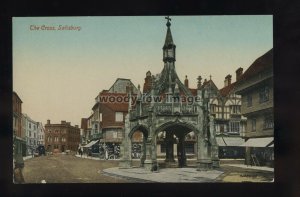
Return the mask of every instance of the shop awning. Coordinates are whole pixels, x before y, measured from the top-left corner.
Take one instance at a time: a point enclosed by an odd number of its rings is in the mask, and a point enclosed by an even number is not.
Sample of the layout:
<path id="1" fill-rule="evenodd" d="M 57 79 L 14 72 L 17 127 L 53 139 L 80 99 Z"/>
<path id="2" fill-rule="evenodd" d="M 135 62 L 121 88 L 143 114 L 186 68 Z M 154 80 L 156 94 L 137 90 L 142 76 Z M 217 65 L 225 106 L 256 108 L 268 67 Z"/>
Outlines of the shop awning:
<path id="1" fill-rule="evenodd" d="M 274 138 L 272 137 L 267 137 L 263 138 L 251 138 L 247 140 L 243 145 L 242 143 L 242 146 L 249 147 L 266 147 L 271 143 L 273 142 Z"/>
<path id="2" fill-rule="evenodd" d="M 95 140 L 93 141 L 92 141 L 86 145 L 82 147 L 86 148 L 90 147 L 98 142 L 100 140 Z"/>
<path id="3" fill-rule="evenodd" d="M 216 137 L 217 142 L 219 146 L 240 146 L 244 143 L 244 139 L 243 139 L 240 137 Z"/>

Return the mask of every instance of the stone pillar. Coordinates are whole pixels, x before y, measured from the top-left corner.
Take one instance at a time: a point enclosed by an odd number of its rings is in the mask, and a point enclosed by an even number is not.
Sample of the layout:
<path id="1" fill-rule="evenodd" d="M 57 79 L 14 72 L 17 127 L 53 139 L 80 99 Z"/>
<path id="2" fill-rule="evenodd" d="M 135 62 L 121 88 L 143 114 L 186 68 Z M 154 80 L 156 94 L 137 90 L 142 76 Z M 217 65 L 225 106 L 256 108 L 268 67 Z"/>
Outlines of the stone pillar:
<path id="1" fill-rule="evenodd" d="M 131 168 L 131 144 L 128 137 L 127 138 L 125 137 L 122 142 L 120 146 L 120 148 L 121 158 L 119 162 L 119 168 Z"/>
<path id="2" fill-rule="evenodd" d="M 140 163 L 141 161 L 140 166 L 140 167 L 144 167 L 144 163 L 146 158 L 146 139 L 144 136 L 143 140 L 141 153 L 142 155 L 140 159 Z"/>
<path id="3" fill-rule="evenodd" d="M 200 171 L 204 171 L 208 170 L 212 168 L 212 161 L 209 155 L 208 154 L 208 142 L 200 135 L 198 135 L 197 146 L 198 151 L 197 158 L 197 170 Z"/>
<path id="4" fill-rule="evenodd" d="M 131 142 L 128 135 L 129 135 L 130 129 L 129 114 L 127 114 L 125 118 L 125 135 L 120 146 L 121 160 L 120 158 L 119 164 L 119 168 L 131 168 Z"/>
<path id="5" fill-rule="evenodd" d="M 210 130 L 210 136 L 211 150 L 212 166 L 216 168 L 220 167 L 220 161 L 218 155 L 219 150 L 218 145 L 216 139 L 215 125 L 214 121 L 214 117 L 212 116 L 210 116 L 210 128 L 209 126 Z"/>
<path id="6" fill-rule="evenodd" d="M 173 134 L 170 132 L 166 132 L 165 145 L 166 143 L 166 157 L 165 162 L 175 162 L 174 157 L 174 148 L 173 144 L 174 144 Z"/>
<path id="7" fill-rule="evenodd" d="M 152 140 L 151 138 L 147 138 L 147 140 L 145 144 L 146 144 L 146 152 L 144 164 L 144 168 L 147 170 L 151 171 L 152 169 L 153 164 L 152 157 Z"/>
<path id="8" fill-rule="evenodd" d="M 179 141 L 177 145 L 177 149 L 178 163 L 178 167 L 183 167 L 187 165 L 186 160 L 186 156 L 184 142 L 184 136 L 180 136 L 179 139 Z"/>

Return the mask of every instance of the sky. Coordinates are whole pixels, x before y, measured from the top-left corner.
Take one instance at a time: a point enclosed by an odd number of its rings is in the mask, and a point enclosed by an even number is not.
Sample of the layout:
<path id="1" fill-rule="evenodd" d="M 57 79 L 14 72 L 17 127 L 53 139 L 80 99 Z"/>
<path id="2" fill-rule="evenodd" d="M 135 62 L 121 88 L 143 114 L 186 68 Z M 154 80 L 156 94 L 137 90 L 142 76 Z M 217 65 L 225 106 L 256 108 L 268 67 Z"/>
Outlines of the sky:
<path id="1" fill-rule="evenodd" d="M 167 29 L 165 16 L 117 16 L 113 17 L 103 16 L 101 17 L 13 17 L 13 89 L 19 96 L 23 102 L 22 107 L 22 112 L 30 116 L 34 120 L 45 124 L 48 119 L 53 123 L 60 123 L 61 120 L 65 120 L 73 125 L 80 125 L 82 118 L 86 118 L 91 114 L 95 99 L 99 92 L 112 86 L 117 78 L 129 78 L 136 86 L 140 84 L 142 88 L 147 70 L 156 75 L 163 70 L 162 51 Z M 220 15 L 218 16 L 171 16 L 171 30 L 176 49 L 176 58 L 175 67 L 178 75 L 182 82 L 187 74 L 190 88 L 196 88 L 198 76 L 209 79 L 210 74 L 218 89 L 224 87 L 224 80 L 226 75 L 231 74 L 233 83 L 235 79 L 235 71 L 240 67 L 246 70 L 255 60 L 273 47 L 273 15 Z M 60 30 L 59 27 L 74 26 L 73 30 Z M 51 30 L 54 26 L 55 30 Z"/>

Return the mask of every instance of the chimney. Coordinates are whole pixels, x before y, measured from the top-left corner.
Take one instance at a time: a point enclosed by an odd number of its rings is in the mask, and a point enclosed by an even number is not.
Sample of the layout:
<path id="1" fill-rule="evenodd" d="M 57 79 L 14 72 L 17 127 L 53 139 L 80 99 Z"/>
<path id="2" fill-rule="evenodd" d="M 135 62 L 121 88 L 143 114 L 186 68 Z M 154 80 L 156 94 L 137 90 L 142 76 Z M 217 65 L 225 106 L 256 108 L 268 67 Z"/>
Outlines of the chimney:
<path id="1" fill-rule="evenodd" d="M 224 86 L 225 87 L 231 84 L 231 77 L 233 77 L 229 74 L 225 77 Z"/>
<path id="2" fill-rule="evenodd" d="M 189 82 L 187 78 L 187 74 L 185 77 L 184 83 L 185 87 L 189 88 Z"/>
<path id="3" fill-rule="evenodd" d="M 48 124 L 50 124 L 50 120 L 48 118 L 47 123 Z"/>
<path id="4" fill-rule="evenodd" d="M 242 69 L 241 67 L 237 69 L 236 72 L 236 81 L 238 81 L 243 73 L 243 67 Z"/>
<path id="5" fill-rule="evenodd" d="M 202 77 L 200 76 L 198 76 L 197 81 L 198 79 L 197 88 L 198 89 L 200 89 L 202 84 L 201 83 Z"/>
<path id="6" fill-rule="evenodd" d="M 78 128 L 78 125 L 75 125 L 75 128 Z"/>
<path id="7" fill-rule="evenodd" d="M 66 124 L 66 122 L 67 121 L 63 120 L 62 119 L 61 124 Z"/>

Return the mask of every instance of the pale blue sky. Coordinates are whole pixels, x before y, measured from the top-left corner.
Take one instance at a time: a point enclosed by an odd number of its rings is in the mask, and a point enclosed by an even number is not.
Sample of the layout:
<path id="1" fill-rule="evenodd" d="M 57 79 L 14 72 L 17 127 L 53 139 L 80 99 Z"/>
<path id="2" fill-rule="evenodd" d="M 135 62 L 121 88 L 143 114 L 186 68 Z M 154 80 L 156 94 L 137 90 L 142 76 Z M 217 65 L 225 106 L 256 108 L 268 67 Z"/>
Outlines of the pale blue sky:
<path id="1" fill-rule="evenodd" d="M 118 77 L 131 79 L 136 86 L 144 83 L 145 73 L 149 70 L 155 75 L 163 69 L 162 50 L 166 33 L 166 21 L 163 16 L 151 16 L 143 17 L 133 16 L 130 17 L 13 17 L 13 90 L 17 92 L 23 101 L 23 112 L 28 114 L 32 119 L 45 123 L 48 118 L 53 122 L 59 122 L 63 120 L 70 121 L 72 125 L 76 124 L 80 125 L 81 118 L 89 116 L 94 103 L 94 99 L 101 90 L 109 88 Z M 271 15 L 251 16 L 171 16 L 171 30 L 176 47 L 176 69 L 179 77 L 184 81 L 184 75 L 188 76 L 190 87 L 196 88 L 198 74 L 207 79 L 211 75 L 218 88 L 222 88 L 224 84 L 224 79 L 227 74 L 231 74 L 235 82 L 235 70 L 239 67 L 243 67 L 245 71 L 255 59 L 262 55 L 273 47 L 273 19 Z M 40 26 L 44 25 L 49 26 L 70 25 L 82 27 L 80 31 L 62 31 L 30 30 L 31 25 Z"/>

